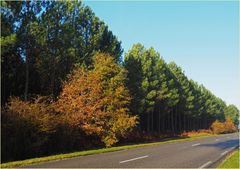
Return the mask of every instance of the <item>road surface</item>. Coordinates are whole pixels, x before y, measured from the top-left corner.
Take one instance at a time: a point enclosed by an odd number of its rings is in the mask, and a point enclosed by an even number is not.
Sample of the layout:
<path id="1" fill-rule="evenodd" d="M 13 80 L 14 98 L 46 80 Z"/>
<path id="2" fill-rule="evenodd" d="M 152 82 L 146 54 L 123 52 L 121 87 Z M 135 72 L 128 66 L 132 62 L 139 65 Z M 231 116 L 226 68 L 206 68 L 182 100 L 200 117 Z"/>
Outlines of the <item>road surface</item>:
<path id="1" fill-rule="evenodd" d="M 221 158 L 223 157 L 239 145 L 239 135 L 236 133 L 232 134 L 228 134 L 224 135 L 198 139 L 193 141 L 179 142 L 165 144 L 131 149 L 99 154 L 85 156 L 81 156 L 63 160 L 53 161 L 27 166 L 32 168 L 36 167 L 45 168 L 107 168 L 205 168 L 209 167 Z"/>

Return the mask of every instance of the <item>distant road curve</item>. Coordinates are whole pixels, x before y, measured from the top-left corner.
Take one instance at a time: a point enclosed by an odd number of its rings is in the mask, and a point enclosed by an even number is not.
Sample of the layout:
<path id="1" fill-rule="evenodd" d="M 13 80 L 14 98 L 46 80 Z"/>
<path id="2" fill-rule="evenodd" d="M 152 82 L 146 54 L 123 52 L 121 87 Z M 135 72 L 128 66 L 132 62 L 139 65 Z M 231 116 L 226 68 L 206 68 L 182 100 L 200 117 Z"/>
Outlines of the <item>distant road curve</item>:
<path id="1" fill-rule="evenodd" d="M 192 141 L 170 143 L 166 144 L 150 146 L 119 151 L 99 154 L 84 156 L 75 157 L 73 158 L 55 161 L 51 161 L 27 166 L 24 166 L 24 168 L 30 167 L 31 168 L 206 168 L 210 166 L 215 162 L 224 156 L 229 152 L 239 145 L 239 135 L 236 133 L 232 134 L 227 134 L 223 135 L 204 138 Z"/>

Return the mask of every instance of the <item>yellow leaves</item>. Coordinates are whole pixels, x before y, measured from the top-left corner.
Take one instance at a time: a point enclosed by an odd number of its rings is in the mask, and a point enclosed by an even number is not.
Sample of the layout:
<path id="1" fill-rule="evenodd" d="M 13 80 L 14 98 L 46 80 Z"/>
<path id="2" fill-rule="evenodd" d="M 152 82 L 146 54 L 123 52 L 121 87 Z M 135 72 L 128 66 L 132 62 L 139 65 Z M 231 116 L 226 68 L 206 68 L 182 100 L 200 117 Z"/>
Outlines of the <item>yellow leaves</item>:
<path id="1" fill-rule="evenodd" d="M 0 38 L 0 42 L 3 47 L 5 46 L 14 44 L 16 41 L 16 34 L 11 34 L 11 35 L 3 37 L 2 35 Z"/>
<path id="2" fill-rule="evenodd" d="M 217 120 L 214 122 L 213 123 L 211 126 L 211 128 L 215 134 L 217 134 L 224 133 L 225 129 L 224 128 L 224 123 L 222 123 Z"/>
<path id="3" fill-rule="evenodd" d="M 225 126 L 225 130 L 229 132 L 233 132 L 237 130 L 237 129 L 234 124 L 231 118 L 229 117 L 227 117 L 225 123 L 224 122 Z"/>
<path id="4" fill-rule="evenodd" d="M 231 119 L 232 118 L 227 117 L 226 121 L 224 122 L 219 122 L 217 119 L 211 126 L 212 131 L 213 129 L 213 133 L 217 134 L 224 133 L 230 133 L 236 131 L 236 128 L 234 124 Z"/>
<path id="5" fill-rule="evenodd" d="M 104 142 L 106 146 L 107 147 L 111 147 L 111 145 L 115 144 L 118 140 L 115 135 L 116 134 L 111 133 L 105 137 L 102 137 L 102 142 Z"/>
<path id="6" fill-rule="evenodd" d="M 38 128 L 38 132 L 53 132 L 54 130 L 54 125 L 55 125 L 53 120 L 54 118 L 54 113 L 53 115 L 54 110 L 51 104 L 46 103 L 49 101 L 47 97 L 38 96 L 38 97 L 31 101 L 25 101 L 19 100 L 21 99 L 17 97 L 13 98 L 10 98 L 9 102 L 6 108 L 8 110 L 4 113 L 11 114 L 12 119 L 13 118 L 18 119 L 22 119 L 23 121 L 22 122 L 26 121 L 30 123 Z"/>
<path id="7" fill-rule="evenodd" d="M 198 130 L 195 130 L 186 132 L 185 130 L 184 132 L 179 135 L 185 137 L 187 136 L 188 137 L 200 136 L 205 135 L 211 135 L 212 133 L 213 132 L 209 129 L 202 129 Z"/>
<path id="8" fill-rule="evenodd" d="M 90 124 L 84 124 L 81 126 L 82 128 L 86 133 L 86 134 L 91 135 L 92 134 L 96 134 L 97 133 L 98 134 L 102 132 L 102 127 L 101 126 L 97 126 Z"/>
<path id="9" fill-rule="evenodd" d="M 95 134 L 101 137 L 106 146 L 110 146 L 118 141 L 117 137 L 125 134 L 125 133 L 136 125 L 136 117 L 129 117 L 127 105 L 128 106 L 130 99 L 128 91 L 124 85 L 125 77 L 125 70 L 114 62 L 114 58 L 108 54 L 98 53 L 95 55 L 94 66 L 92 70 L 87 70 L 80 67 L 76 68 L 70 76 L 68 81 L 64 83 L 63 90 L 54 106 L 57 111 L 61 112 L 69 124 L 70 125 L 74 125 L 81 128 L 86 134 L 90 135 Z"/>
<path id="10" fill-rule="evenodd" d="M 122 113 L 123 114 L 118 114 L 116 119 L 115 120 L 115 124 L 114 122 L 113 128 L 112 130 L 117 132 L 121 134 L 120 135 L 124 136 L 127 132 L 129 129 L 133 128 L 136 124 L 136 116 L 131 116 L 131 118 L 128 114 Z"/>

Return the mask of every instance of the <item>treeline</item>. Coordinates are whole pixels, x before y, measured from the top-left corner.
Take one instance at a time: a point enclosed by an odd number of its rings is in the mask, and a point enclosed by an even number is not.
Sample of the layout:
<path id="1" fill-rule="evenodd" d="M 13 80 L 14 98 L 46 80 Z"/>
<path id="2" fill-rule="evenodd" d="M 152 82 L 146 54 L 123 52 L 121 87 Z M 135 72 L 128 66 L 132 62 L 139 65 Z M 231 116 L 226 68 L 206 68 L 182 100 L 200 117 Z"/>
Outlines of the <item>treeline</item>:
<path id="1" fill-rule="evenodd" d="M 226 116 L 230 116 L 237 127 L 238 123 L 238 114 L 239 110 L 233 105 L 227 106 L 223 100 L 217 97 L 202 85 L 200 85 L 196 82 L 187 78 L 182 69 L 173 62 L 167 64 L 160 55 L 159 53 L 152 48 L 146 49 L 142 44 L 135 44 L 128 52 L 125 57 L 124 65 L 128 71 L 128 78 L 127 85 L 133 98 L 129 110 L 140 117 L 140 126 L 141 130 L 149 132 L 174 132 L 172 133 L 201 129 L 208 129 L 215 120 L 224 121 Z"/>
<path id="2" fill-rule="evenodd" d="M 89 7 L 83 5 L 81 1 L 1 1 L 1 98 L 2 108 L 1 115 L 2 161 L 10 161 L 46 155 L 114 145 L 119 141 L 128 140 L 128 138 L 145 134 L 177 134 L 182 132 L 203 129 L 209 129 L 214 121 L 226 122 L 227 126 L 238 125 L 238 116 L 239 110 L 233 105 L 227 106 L 225 102 L 213 94 L 203 86 L 186 77 L 183 70 L 173 62 L 168 64 L 163 59 L 153 48 L 147 49 L 141 44 L 136 44 L 122 57 L 123 50 L 120 42 L 117 38 L 108 28 L 92 11 Z"/>

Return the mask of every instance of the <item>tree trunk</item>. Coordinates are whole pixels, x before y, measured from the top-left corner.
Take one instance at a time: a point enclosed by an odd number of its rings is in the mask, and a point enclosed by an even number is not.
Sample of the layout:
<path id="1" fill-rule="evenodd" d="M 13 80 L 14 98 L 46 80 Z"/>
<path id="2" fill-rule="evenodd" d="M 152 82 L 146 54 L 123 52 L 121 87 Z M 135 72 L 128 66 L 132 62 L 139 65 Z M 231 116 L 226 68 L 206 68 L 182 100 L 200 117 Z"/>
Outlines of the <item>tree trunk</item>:
<path id="1" fill-rule="evenodd" d="M 53 66 L 52 64 L 53 68 L 53 71 L 51 77 L 51 87 L 50 91 L 52 96 L 54 96 L 55 81 L 55 70 L 56 72 L 55 67 L 55 58 L 54 57 L 56 56 L 52 56 L 53 58 L 52 57 L 52 62 Z"/>
<path id="2" fill-rule="evenodd" d="M 178 119 L 177 106 L 175 109 L 175 129 L 177 133 L 179 129 L 178 124 Z"/>
<path id="3" fill-rule="evenodd" d="M 169 112 L 168 115 L 168 123 L 167 126 L 169 127 L 167 127 L 170 132 L 171 128 L 171 112 Z"/>
<path id="4" fill-rule="evenodd" d="M 160 133 L 161 122 L 160 109 L 159 110 L 158 116 L 159 114 L 158 119 L 158 132 Z"/>
<path id="5" fill-rule="evenodd" d="M 165 129 L 165 117 L 161 119 L 161 124 L 162 122 L 161 127 L 161 131 L 163 131 L 164 133 Z"/>
<path id="6" fill-rule="evenodd" d="M 152 119 L 151 120 L 152 124 L 151 122 L 151 131 L 154 131 L 154 116 L 153 118 L 154 114 L 154 111 L 152 111 L 151 114 Z"/>
<path id="7" fill-rule="evenodd" d="M 147 113 L 148 118 L 146 119 L 148 119 L 147 122 L 147 132 L 151 131 L 150 130 L 150 113 Z"/>
<path id="8" fill-rule="evenodd" d="M 27 49 L 26 52 L 26 64 L 25 79 L 25 87 L 24 96 L 25 102 L 28 98 L 28 94 L 29 84 L 29 53 Z"/>
<path id="9" fill-rule="evenodd" d="M 183 128 L 185 132 L 186 130 L 186 116 L 184 112 L 183 117 Z"/>
<path id="10" fill-rule="evenodd" d="M 172 109 L 171 118 L 171 127 L 173 134 L 175 132 L 174 129 L 174 109 Z"/>
<path id="11" fill-rule="evenodd" d="M 183 114 L 179 114 L 178 118 L 180 119 L 178 119 L 179 123 L 179 131 L 182 131 L 182 128 L 181 123 L 182 125 L 181 116 Z"/>

